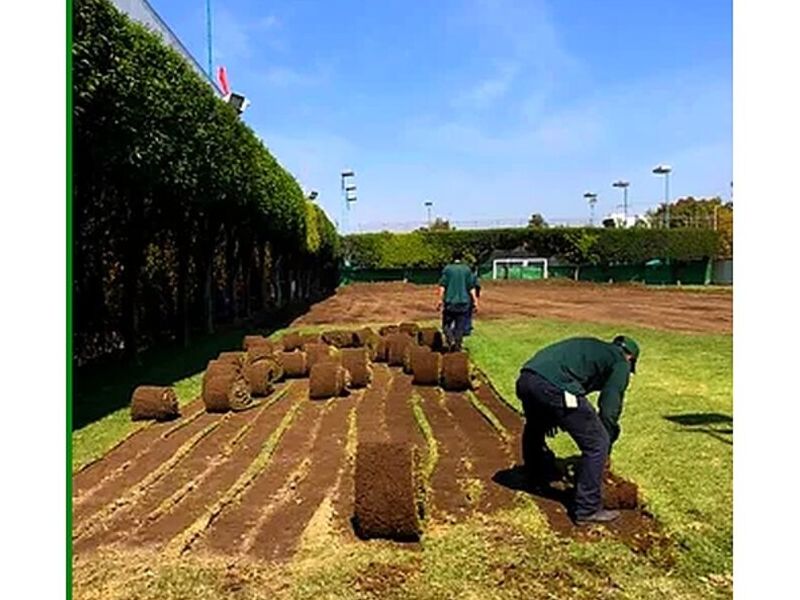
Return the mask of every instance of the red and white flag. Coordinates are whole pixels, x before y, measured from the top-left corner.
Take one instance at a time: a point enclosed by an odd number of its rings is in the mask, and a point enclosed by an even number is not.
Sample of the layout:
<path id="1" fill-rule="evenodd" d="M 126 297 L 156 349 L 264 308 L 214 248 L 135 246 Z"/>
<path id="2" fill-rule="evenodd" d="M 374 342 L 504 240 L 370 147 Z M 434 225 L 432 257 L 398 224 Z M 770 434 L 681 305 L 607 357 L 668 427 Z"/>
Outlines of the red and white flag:
<path id="1" fill-rule="evenodd" d="M 220 66 L 218 70 L 218 79 L 224 96 L 227 97 L 230 93 L 230 87 L 228 82 L 226 70 L 224 66 Z"/>

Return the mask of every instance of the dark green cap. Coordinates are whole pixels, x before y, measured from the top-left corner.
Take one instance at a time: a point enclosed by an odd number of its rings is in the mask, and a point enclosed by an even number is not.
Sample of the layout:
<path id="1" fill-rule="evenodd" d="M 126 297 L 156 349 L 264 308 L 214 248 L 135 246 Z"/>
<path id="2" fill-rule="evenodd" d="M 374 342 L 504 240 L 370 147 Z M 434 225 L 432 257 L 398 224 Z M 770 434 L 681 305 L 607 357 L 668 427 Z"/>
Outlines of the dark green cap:
<path id="1" fill-rule="evenodd" d="M 613 343 L 619 346 L 627 353 L 633 356 L 633 360 L 631 362 L 631 372 L 636 373 L 636 364 L 640 355 L 640 349 L 638 343 L 630 337 L 624 335 L 620 335 L 614 338 Z"/>

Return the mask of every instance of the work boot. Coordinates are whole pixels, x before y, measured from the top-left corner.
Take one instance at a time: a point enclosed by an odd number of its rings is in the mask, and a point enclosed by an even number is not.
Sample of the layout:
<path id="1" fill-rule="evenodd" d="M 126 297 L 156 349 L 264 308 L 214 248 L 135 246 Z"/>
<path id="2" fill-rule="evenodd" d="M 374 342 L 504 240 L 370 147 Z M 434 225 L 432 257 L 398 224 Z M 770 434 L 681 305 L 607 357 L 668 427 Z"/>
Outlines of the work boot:
<path id="1" fill-rule="evenodd" d="M 592 514 L 580 517 L 576 517 L 575 522 L 579 525 L 597 523 L 604 523 L 612 521 L 618 518 L 620 515 L 619 511 L 614 510 L 600 509 Z"/>

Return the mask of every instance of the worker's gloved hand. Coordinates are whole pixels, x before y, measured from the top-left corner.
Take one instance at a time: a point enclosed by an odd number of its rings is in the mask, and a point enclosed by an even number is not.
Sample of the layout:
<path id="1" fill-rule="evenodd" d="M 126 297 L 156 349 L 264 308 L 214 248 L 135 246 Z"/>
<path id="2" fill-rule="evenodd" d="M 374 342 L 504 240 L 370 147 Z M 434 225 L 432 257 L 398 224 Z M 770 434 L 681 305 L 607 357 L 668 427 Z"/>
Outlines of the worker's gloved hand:
<path id="1" fill-rule="evenodd" d="M 554 426 L 546 430 L 546 436 L 552 438 L 556 436 L 558 432 L 558 430 L 557 426 Z"/>

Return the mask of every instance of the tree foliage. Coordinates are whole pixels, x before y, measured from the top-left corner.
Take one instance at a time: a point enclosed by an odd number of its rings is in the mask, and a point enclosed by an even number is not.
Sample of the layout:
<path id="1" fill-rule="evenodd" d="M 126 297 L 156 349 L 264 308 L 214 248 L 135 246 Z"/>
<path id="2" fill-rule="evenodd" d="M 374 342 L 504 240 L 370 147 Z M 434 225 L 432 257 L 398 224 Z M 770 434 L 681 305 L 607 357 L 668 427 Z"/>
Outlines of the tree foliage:
<path id="1" fill-rule="evenodd" d="M 669 219 L 671 229 L 676 227 L 703 229 L 714 229 L 720 233 L 720 255 L 726 257 L 732 257 L 733 249 L 733 203 L 723 201 L 720 197 L 704 198 L 696 198 L 689 196 L 677 200 L 669 205 Z M 665 219 L 665 207 L 661 205 L 647 213 L 652 222 L 661 224 Z"/>
<path id="2" fill-rule="evenodd" d="M 335 230 L 321 209 L 308 203 L 295 179 L 282 167 L 254 133 L 186 61 L 155 34 L 118 12 L 107 0 L 75 0 L 73 7 L 74 244 L 75 352 L 79 364 L 121 350 L 128 353 L 163 338 L 187 340 L 192 329 L 213 330 L 216 321 L 241 317 L 326 293 L 335 286 L 338 244 Z"/>

